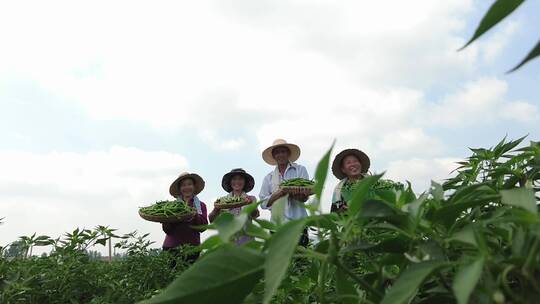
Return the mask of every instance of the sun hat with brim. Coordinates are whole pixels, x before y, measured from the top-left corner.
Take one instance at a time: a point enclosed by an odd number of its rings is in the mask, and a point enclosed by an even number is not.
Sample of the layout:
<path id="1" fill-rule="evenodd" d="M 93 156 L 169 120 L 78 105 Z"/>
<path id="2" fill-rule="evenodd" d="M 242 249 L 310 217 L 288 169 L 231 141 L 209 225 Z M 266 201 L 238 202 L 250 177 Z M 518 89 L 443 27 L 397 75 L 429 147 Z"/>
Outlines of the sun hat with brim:
<path id="1" fill-rule="evenodd" d="M 180 189 L 180 185 L 183 180 L 188 179 L 192 179 L 194 182 L 195 189 L 194 194 L 195 195 L 199 194 L 204 188 L 205 186 L 205 182 L 198 174 L 185 172 L 180 174 L 178 178 L 170 185 L 169 192 L 173 197 L 177 197 L 181 195 Z"/>
<path id="2" fill-rule="evenodd" d="M 254 178 L 244 170 L 240 168 L 236 168 L 238 169 L 233 169 L 228 173 L 225 174 L 222 179 L 222 188 L 227 192 L 231 192 L 232 190 L 231 181 L 233 177 L 237 175 L 241 176 L 245 179 L 245 183 L 243 191 L 247 193 L 251 191 L 254 187 L 255 183 Z"/>
<path id="3" fill-rule="evenodd" d="M 337 154 L 333 162 L 332 167 L 332 171 L 335 177 L 341 180 L 347 176 L 342 172 L 341 168 L 344 158 L 350 155 L 356 156 L 362 165 L 361 172 L 364 173 L 368 172 L 370 165 L 370 160 L 367 154 L 357 149 L 346 149 Z"/>
<path id="4" fill-rule="evenodd" d="M 293 162 L 297 160 L 300 156 L 301 151 L 300 150 L 299 146 L 296 145 L 291 143 L 287 143 L 285 140 L 281 139 L 276 139 L 271 146 L 265 149 L 262 153 L 262 157 L 265 162 L 271 165 L 276 165 L 277 163 L 272 154 L 272 152 L 275 148 L 280 147 L 287 147 L 290 151 L 289 161 Z"/>

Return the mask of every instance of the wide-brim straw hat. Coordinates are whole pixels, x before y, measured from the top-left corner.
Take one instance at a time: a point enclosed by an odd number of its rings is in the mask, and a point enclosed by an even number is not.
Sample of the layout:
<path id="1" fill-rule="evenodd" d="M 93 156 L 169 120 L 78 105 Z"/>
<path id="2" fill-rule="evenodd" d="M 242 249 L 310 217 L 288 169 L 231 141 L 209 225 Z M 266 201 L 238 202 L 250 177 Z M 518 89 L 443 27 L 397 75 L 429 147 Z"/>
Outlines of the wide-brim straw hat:
<path id="1" fill-rule="evenodd" d="M 222 179 L 222 188 L 227 192 L 231 192 L 232 190 L 231 181 L 234 176 L 238 175 L 244 177 L 245 181 L 245 183 L 243 191 L 247 193 L 248 192 L 249 192 L 254 188 L 255 184 L 254 178 L 244 170 L 240 168 L 236 168 L 238 169 L 233 169 L 228 173 L 225 174 Z"/>
<path id="2" fill-rule="evenodd" d="M 277 163 L 272 154 L 272 152 L 275 148 L 280 147 L 287 147 L 290 151 L 289 161 L 293 162 L 297 160 L 300 156 L 301 152 L 299 146 L 296 145 L 291 143 L 287 143 L 284 139 L 276 139 L 271 146 L 265 149 L 262 153 L 262 157 L 265 162 L 271 165 L 276 165 Z"/>
<path id="3" fill-rule="evenodd" d="M 334 160 L 332 164 L 332 171 L 335 177 L 341 180 L 347 176 L 342 172 L 341 168 L 343 160 L 346 156 L 352 155 L 358 158 L 362 166 L 361 170 L 362 174 L 368 172 L 370 165 L 370 159 L 367 154 L 360 150 L 356 149 L 345 149 L 335 156 Z"/>
<path id="4" fill-rule="evenodd" d="M 170 185 L 169 192 L 173 197 L 177 197 L 181 195 L 180 189 L 180 185 L 183 180 L 188 179 L 188 178 L 193 180 L 194 182 L 194 188 L 195 186 L 194 195 L 195 195 L 199 194 L 204 188 L 205 187 L 205 183 L 203 179 L 198 174 L 192 173 L 184 172 L 179 175 L 179 177 Z"/>

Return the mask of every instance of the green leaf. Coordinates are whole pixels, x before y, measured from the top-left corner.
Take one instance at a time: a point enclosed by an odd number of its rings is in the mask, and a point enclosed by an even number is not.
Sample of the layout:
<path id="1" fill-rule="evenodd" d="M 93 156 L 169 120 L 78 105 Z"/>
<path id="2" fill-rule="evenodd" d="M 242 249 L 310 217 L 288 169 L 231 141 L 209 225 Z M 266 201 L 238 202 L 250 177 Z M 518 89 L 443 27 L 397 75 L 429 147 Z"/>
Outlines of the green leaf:
<path id="1" fill-rule="evenodd" d="M 246 206 L 242 207 L 242 209 L 241 213 L 249 215 L 256 210 L 261 202 L 254 202 Z"/>
<path id="2" fill-rule="evenodd" d="M 227 245 L 209 254 L 197 262 L 191 267 L 184 272 L 162 292 L 156 296 L 142 303 L 152 304 L 155 303 L 191 303 L 206 304 L 223 303 L 224 299 L 229 303 L 241 303 L 244 298 L 249 294 L 255 285 L 263 277 L 263 271 L 264 257 L 259 253 L 253 250 L 241 247 L 235 247 L 231 245 Z"/>
<path id="3" fill-rule="evenodd" d="M 523 0 L 497 0 L 489 9 L 482 19 L 475 32 L 473 36 L 460 50 L 464 49 L 466 47 L 506 17 L 511 13 L 525 1 Z"/>
<path id="4" fill-rule="evenodd" d="M 317 227 L 323 229 L 332 230 L 337 231 L 338 227 L 336 223 L 337 219 L 338 216 L 334 213 L 329 213 L 331 214 L 326 214 L 309 216 L 305 218 L 306 222 L 306 226 Z"/>
<path id="5" fill-rule="evenodd" d="M 438 183 L 434 181 L 431 181 L 431 187 L 430 192 L 435 200 L 436 200 L 440 201 L 444 199 L 444 191 L 441 185 Z"/>
<path id="6" fill-rule="evenodd" d="M 378 200 L 366 200 L 361 207 L 360 217 L 366 218 L 377 217 L 389 217 L 397 214 L 398 210 L 394 207 L 382 201 Z"/>
<path id="7" fill-rule="evenodd" d="M 358 293 L 352 282 L 348 278 L 348 277 L 339 267 L 336 271 L 336 286 L 337 292 L 340 298 L 339 303 L 350 304 L 354 304 L 359 303 Z"/>
<path id="8" fill-rule="evenodd" d="M 413 264 L 406 269 L 398 278 L 394 284 L 390 288 L 380 304 L 392 304 L 409 303 L 411 299 L 415 296 L 419 288 L 426 278 L 437 269 L 447 264 L 445 262 L 437 261 L 429 261 L 421 263 Z"/>
<path id="9" fill-rule="evenodd" d="M 521 62 L 516 66 L 507 72 L 508 73 L 514 72 L 515 71 L 520 68 L 528 62 L 536 57 L 540 56 L 540 41 L 538 41 L 536 45 Z"/>
<path id="10" fill-rule="evenodd" d="M 361 180 L 353 193 L 348 205 L 348 213 L 350 217 L 355 216 L 359 211 L 362 203 L 366 199 L 371 188 L 384 174 L 379 175 L 375 175 L 366 177 Z"/>
<path id="11" fill-rule="evenodd" d="M 283 223 L 284 219 L 284 214 L 286 205 L 288 202 L 288 194 L 278 199 L 272 204 L 271 209 L 271 220 L 275 223 L 279 224 Z"/>
<path id="12" fill-rule="evenodd" d="M 106 243 L 108 239 L 106 238 L 102 238 L 104 239 L 99 239 L 95 241 L 96 244 L 100 244 L 101 245 L 106 246 Z"/>
<path id="13" fill-rule="evenodd" d="M 394 206 L 387 203 L 383 201 L 370 199 L 365 201 L 362 205 L 361 210 L 359 214 L 359 218 L 378 218 L 395 225 L 400 229 L 404 231 L 408 231 L 411 227 L 412 222 L 409 216 L 402 211 L 398 209 Z"/>
<path id="14" fill-rule="evenodd" d="M 470 296 L 476 285 L 481 276 L 484 263 L 484 258 L 479 256 L 474 262 L 470 264 L 464 265 L 459 269 L 454 279 L 452 288 L 456 297 L 458 304 L 468 304 Z"/>
<path id="15" fill-rule="evenodd" d="M 482 206 L 491 202 L 496 201 L 501 197 L 498 195 L 484 195 L 477 198 L 464 201 L 460 203 L 447 205 L 435 211 L 433 217 L 433 221 L 441 223 L 448 227 L 452 225 L 455 221 L 458 216 L 464 211 L 470 208 L 473 208 L 478 206 Z"/>
<path id="16" fill-rule="evenodd" d="M 522 188 L 515 188 L 517 189 L 503 190 L 500 191 L 501 197 L 501 202 L 507 205 L 519 207 L 529 211 L 530 212 L 536 214 L 537 212 L 536 200 L 535 195 L 532 189 Z"/>
<path id="17" fill-rule="evenodd" d="M 213 235 L 206 239 L 202 244 L 197 247 L 198 249 L 199 250 L 212 249 L 217 247 L 222 244 L 223 244 L 223 242 L 222 238 L 218 235 Z"/>
<path id="18" fill-rule="evenodd" d="M 408 204 L 402 207 L 404 208 L 401 209 L 404 209 L 409 213 L 411 217 L 415 220 L 419 219 L 420 212 L 423 205 L 426 201 L 427 197 L 427 194 L 422 194 L 419 198 Z"/>
<path id="19" fill-rule="evenodd" d="M 472 226 L 466 226 L 461 230 L 453 234 L 448 240 L 451 241 L 457 241 L 475 246 L 476 247 L 478 246 L 477 242 L 475 238 L 475 234 L 473 229 Z"/>
<path id="20" fill-rule="evenodd" d="M 250 221 L 248 221 L 246 227 L 246 234 L 255 237 L 257 237 L 262 239 L 266 239 L 270 237 L 270 235 L 264 228 L 257 226 Z"/>
<path id="21" fill-rule="evenodd" d="M 269 303 L 277 290 L 286 273 L 292 256 L 298 244 L 300 236 L 304 228 L 305 222 L 304 218 L 303 219 L 291 221 L 280 227 L 272 237 L 269 242 L 267 257 L 264 263 L 265 273 L 265 291 L 263 303 Z"/>
<path id="22" fill-rule="evenodd" d="M 334 141 L 329 149 L 318 163 L 315 174 L 315 179 L 314 192 L 316 196 L 318 202 L 320 202 L 321 197 L 323 188 L 326 180 L 329 166 L 330 156 L 332 151 L 335 144 L 335 139 Z"/>
<path id="23" fill-rule="evenodd" d="M 262 219 L 255 219 L 255 223 L 256 222 L 263 228 L 270 230 L 276 230 L 277 227 L 276 224 L 270 221 Z"/>
<path id="24" fill-rule="evenodd" d="M 236 216 L 230 213 L 226 212 L 219 215 L 217 219 L 213 222 L 215 226 L 219 232 L 219 236 L 221 237 L 224 242 L 228 242 L 232 236 L 243 228 L 248 218 L 248 214 L 244 213 Z"/>

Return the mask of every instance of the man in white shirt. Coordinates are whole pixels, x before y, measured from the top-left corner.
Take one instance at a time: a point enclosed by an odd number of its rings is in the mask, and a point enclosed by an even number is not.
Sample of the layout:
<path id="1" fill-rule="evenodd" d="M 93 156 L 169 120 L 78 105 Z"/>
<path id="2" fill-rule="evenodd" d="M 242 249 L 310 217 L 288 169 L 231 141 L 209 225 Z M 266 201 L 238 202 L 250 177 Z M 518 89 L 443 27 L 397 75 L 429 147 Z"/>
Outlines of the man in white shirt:
<path id="1" fill-rule="evenodd" d="M 294 163 L 300 156 L 300 149 L 297 145 L 289 143 L 282 139 L 276 139 L 272 145 L 263 151 L 262 156 L 264 161 L 270 165 L 275 166 L 274 170 L 265 176 L 259 196 L 261 201 L 261 208 L 271 210 L 274 205 L 284 204 L 283 211 L 279 210 L 282 214 L 272 214 L 273 219 L 282 217 L 284 221 L 307 217 L 307 212 L 303 205 L 309 197 L 304 193 L 286 193 L 278 187 L 283 181 L 295 178 L 301 178 L 310 179 L 305 167 L 301 165 Z M 301 240 L 302 245 L 307 244 L 307 230 Z"/>

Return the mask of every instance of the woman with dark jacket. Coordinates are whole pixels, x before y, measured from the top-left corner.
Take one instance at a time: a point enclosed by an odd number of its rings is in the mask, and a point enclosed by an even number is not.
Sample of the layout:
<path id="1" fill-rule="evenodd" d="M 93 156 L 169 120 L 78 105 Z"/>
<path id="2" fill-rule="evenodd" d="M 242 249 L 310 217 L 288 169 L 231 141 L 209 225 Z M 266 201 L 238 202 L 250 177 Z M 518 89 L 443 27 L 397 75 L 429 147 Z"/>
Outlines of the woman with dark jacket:
<path id="1" fill-rule="evenodd" d="M 208 225 L 207 214 L 207 209 L 205 203 L 199 200 L 197 196 L 204 188 L 205 184 L 204 180 L 197 174 L 184 172 L 172 183 L 169 189 L 170 194 L 179 200 L 183 201 L 196 210 L 196 214 L 188 221 L 176 223 L 163 223 L 162 227 L 166 235 L 163 245 L 163 250 L 167 251 L 182 245 L 189 245 L 196 246 L 200 245 L 200 233 L 205 230 L 195 226 Z M 192 263 L 197 259 L 199 254 L 197 253 L 187 257 Z"/>

